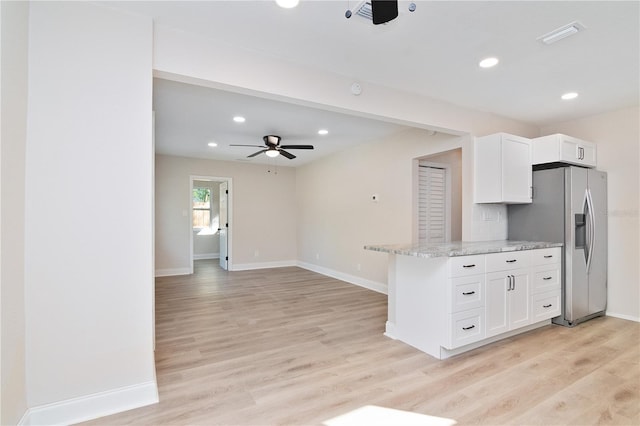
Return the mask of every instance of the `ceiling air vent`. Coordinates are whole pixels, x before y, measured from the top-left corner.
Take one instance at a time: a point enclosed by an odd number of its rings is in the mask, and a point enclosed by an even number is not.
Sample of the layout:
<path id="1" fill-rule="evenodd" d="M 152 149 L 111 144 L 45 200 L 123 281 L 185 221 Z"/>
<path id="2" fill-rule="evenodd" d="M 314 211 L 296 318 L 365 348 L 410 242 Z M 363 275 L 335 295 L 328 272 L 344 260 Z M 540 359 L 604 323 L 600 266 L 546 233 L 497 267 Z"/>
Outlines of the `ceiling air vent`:
<path id="1" fill-rule="evenodd" d="M 370 1 L 364 1 L 359 4 L 358 4 L 354 10 L 354 14 L 363 18 L 367 20 L 372 21 L 373 19 L 373 15 L 371 3 Z"/>
<path id="2" fill-rule="evenodd" d="M 565 38 L 573 35 L 585 29 L 584 25 L 577 21 L 571 23 L 550 32 L 537 38 L 537 40 L 547 45 L 552 44 Z"/>

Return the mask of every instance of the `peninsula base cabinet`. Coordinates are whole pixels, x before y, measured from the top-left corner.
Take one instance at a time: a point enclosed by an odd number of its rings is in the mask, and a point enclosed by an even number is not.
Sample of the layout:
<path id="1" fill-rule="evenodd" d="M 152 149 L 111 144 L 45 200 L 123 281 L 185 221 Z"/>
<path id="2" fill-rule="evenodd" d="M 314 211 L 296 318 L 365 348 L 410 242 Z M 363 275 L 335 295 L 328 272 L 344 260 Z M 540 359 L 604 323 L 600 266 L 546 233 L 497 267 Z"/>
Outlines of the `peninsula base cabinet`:
<path id="1" fill-rule="evenodd" d="M 560 315 L 560 279 L 561 275 L 560 247 L 455 257 L 426 258 L 400 255 L 395 256 L 394 278 L 395 301 L 388 301 L 395 304 L 395 323 L 389 335 L 421 350 L 439 359 L 443 359 L 510 336 L 548 324 L 551 318 Z"/>

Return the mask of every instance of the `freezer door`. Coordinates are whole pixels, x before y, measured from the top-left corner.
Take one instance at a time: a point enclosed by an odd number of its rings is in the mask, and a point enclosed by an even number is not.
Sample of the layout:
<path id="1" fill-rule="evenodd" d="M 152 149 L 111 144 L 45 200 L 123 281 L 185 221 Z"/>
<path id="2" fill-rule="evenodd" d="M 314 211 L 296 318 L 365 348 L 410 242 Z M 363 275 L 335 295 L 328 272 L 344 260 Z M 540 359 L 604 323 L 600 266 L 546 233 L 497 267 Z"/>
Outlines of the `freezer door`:
<path id="1" fill-rule="evenodd" d="M 572 322 L 589 314 L 589 286 L 587 274 L 587 255 L 589 246 L 584 242 L 588 241 L 589 227 L 586 219 L 588 212 L 588 182 L 587 169 L 576 167 L 570 167 L 565 169 L 566 200 L 565 223 L 569 225 L 565 227 L 565 252 L 564 317 L 566 321 Z"/>
<path id="2" fill-rule="evenodd" d="M 588 191 L 590 195 L 592 208 L 591 217 L 587 218 L 592 224 L 592 232 L 590 236 L 591 256 L 588 272 L 589 297 L 588 304 L 589 314 L 605 311 L 607 303 L 607 270 L 608 256 L 607 251 L 608 229 L 607 224 L 608 220 L 607 215 L 607 177 L 606 173 L 595 170 L 588 170 Z"/>

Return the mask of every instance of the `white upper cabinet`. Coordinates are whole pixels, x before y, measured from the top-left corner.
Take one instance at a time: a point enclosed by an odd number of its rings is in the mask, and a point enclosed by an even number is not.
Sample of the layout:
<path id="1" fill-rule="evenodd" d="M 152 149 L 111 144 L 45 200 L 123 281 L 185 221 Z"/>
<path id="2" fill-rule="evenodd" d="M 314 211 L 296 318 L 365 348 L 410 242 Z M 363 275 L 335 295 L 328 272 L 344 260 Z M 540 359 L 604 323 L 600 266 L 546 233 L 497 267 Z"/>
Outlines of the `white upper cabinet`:
<path id="1" fill-rule="evenodd" d="M 569 163 L 586 167 L 596 167 L 597 153 L 596 144 L 585 141 L 569 136 L 561 134 L 555 134 L 532 139 L 533 165 L 557 162 Z"/>
<path id="2" fill-rule="evenodd" d="M 475 139 L 474 188 L 474 203 L 499 203 L 512 204 L 531 203 L 532 170 L 531 153 L 531 140 L 523 137 L 502 133 L 481 137 Z"/>

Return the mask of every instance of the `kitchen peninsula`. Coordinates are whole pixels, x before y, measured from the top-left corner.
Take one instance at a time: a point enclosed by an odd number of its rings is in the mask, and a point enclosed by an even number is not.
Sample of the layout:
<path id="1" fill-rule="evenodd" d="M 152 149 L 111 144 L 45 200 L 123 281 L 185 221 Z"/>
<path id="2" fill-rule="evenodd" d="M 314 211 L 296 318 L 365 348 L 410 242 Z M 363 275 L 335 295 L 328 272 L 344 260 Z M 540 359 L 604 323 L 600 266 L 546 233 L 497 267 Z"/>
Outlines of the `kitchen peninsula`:
<path id="1" fill-rule="evenodd" d="M 389 254 L 388 290 L 388 317 L 385 334 L 417 348 L 440 360 L 516 334 L 549 324 L 550 319 L 561 314 L 561 243 L 499 240 L 494 241 L 436 243 L 413 245 L 366 245 L 365 249 Z"/>

